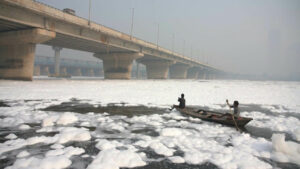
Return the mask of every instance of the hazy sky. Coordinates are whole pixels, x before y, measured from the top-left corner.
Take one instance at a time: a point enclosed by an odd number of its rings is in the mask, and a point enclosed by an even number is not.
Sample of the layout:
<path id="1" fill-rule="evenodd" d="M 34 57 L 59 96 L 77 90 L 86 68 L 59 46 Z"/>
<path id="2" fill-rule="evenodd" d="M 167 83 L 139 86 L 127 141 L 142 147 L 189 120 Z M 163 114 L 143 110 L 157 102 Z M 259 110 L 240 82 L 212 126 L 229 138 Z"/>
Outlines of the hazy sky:
<path id="1" fill-rule="evenodd" d="M 91 15 L 91 20 L 125 33 L 130 34 L 132 8 L 134 8 L 134 19 L 133 36 L 153 43 L 157 43 L 157 32 L 159 23 L 159 45 L 172 50 L 172 38 L 175 34 L 175 51 L 190 56 L 199 58 L 200 60 L 229 71 L 235 72 L 255 74 L 266 74 L 283 76 L 300 75 L 300 70 L 297 65 L 300 63 L 300 0 L 294 0 L 197 0 L 91 0 L 92 4 Z M 70 8 L 76 10 L 77 15 L 88 19 L 89 0 L 38 0 L 55 7 L 59 9 Z M 43 53 L 45 50 L 39 47 L 36 53 Z M 64 50 L 65 54 L 73 55 L 72 51 Z M 81 53 L 81 55 L 86 55 L 86 53 Z"/>

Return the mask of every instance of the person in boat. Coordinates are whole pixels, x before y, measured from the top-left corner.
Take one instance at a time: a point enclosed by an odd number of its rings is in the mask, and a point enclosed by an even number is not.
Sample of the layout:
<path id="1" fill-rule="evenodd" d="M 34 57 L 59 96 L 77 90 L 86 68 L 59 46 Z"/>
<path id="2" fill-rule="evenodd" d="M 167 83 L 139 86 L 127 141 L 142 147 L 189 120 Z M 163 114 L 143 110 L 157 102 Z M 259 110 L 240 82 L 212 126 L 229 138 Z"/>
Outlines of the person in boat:
<path id="1" fill-rule="evenodd" d="M 173 110 L 175 107 L 183 109 L 185 108 L 185 101 L 184 94 L 181 94 L 181 97 L 178 98 L 179 105 L 173 105 L 171 109 L 169 110 Z"/>
<path id="2" fill-rule="evenodd" d="M 240 111 L 238 105 L 239 107 L 239 102 L 238 101 L 234 101 L 233 104 L 234 105 L 230 105 L 228 101 L 229 100 L 226 100 L 226 104 L 231 108 L 233 108 L 233 115 L 238 118 L 240 114 Z"/>
<path id="3" fill-rule="evenodd" d="M 183 109 L 184 107 L 185 109 L 185 102 L 184 93 L 183 95 L 182 93 L 180 98 L 178 98 L 179 106 L 178 107 Z"/>

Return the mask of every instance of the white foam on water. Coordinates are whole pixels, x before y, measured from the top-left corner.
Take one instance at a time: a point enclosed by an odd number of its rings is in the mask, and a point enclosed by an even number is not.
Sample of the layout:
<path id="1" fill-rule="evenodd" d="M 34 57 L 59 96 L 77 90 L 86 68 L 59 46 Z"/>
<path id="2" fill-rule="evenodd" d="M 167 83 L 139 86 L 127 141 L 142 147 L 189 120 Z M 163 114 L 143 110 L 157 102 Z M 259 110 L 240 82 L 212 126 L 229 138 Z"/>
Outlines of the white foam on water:
<path id="1" fill-rule="evenodd" d="M 55 144 L 51 145 L 51 148 L 54 149 L 60 149 L 64 148 L 64 146 L 60 144 Z"/>
<path id="2" fill-rule="evenodd" d="M 91 139 L 91 136 L 88 130 L 89 129 L 84 128 L 68 127 L 63 127 L 58 129 L 59 132 L 60 130 L 60 134 L 58 134 L 58 138 L 59 136 L 57 143 L 63 144 L 64 143 L 71 141 L 87 141 Z"/>
<path id="3" fill-rule="evenodd" d="M 288 162 L 293 163 L 300 165 L 300 144 L 290 141 L 285 141 L 285 135 L 283 134 L 273 134 L 272 139 L 272 149 L 273 147 L 272 159 L 276 160 L 277 161 L 288 163 Z"/>
<path id="4" fill-rule="evenodd" d="M 115 148 L 119 146 L 122 146 L 123 144 L 115 140 L 111 141 L 109 141 L 105 139 L 99 139 L 97 145 L 96 143 L 96 148 L 100 149 L 98 150 L 103 150 Z"/>
<path id="5" fill-rule="evenodd" d="M 51 156 L 49 157 L 48 157 L 41 159 L 34 157 L 17 159 L 12 166 L 7 167 L 4 169 L 23 169 L 27 168 L 34 169 L 61 169 L 66 168 L 71 165 L 72 162 L 67 157 L 63 156 Z"/>
<path id="6" fill-rule="evenodd" d="M 25 151 L 20 152 L 17 156 L 17 158 L 22 158 L 26 157 L 30 155 L 30 153 L 25 150 Z"/>
<path id="7" fill-rule="evenodd" d="M 58 149 L 48 151 L 45 155 L 46 157 L 51 156 L 58 156 L 63 155 L 69 158 L 74 155 L 79 155 L 84 153 L 85 151 L 84 149 L 76 147 L 71 146 L 69 147 Z"/>
<path id="8" fill-rule="evenodd" d="M 6 136 L 4 137 L 7 139 L 14 139 L 19 138 L 14 134 L 12 133 Z"/>
<path id="9" fill-rule="evenodd" d="M 159 142 L 152 142 L 149 146 L 150 148 L 154 150 L 157 154 L 167 156 L 172 156 L 175 151 L 175 150 L 169 148 L 163 144 Z"/>
<path id="10" fill-rule="evenodd" d="M 73 123 L 77 121 L 78 121 L 78 117 L 73 114 L 74 113 L 68 112 L 66 112 L 62 115 L 61 115 L 57 121 L 57 124 L 60 124 L 65 125 Z"/>
<path id="11" fill-rule="evenodd" d="M 121 150 L 111 149 L 108 149 L 101 151 L 87 168 L 88 169 L 118 169 L 121 167 L 126 167 L 130 168 L 142 166 L 146 165 L 146 162 L 144 162 L 139 154 L 129 150 Z"/>
<path id="12" fill-rule="evenodd" d="M 29 125 L 28 125 L 23 124 L 19 126 L 19 129 L 22 130 L 27 130 L 31 128 Z"/>
<path id="13" fill-rule="evenodd" d="M 21 148 L 28 145 L 32 145 L 40 143 L 47 144 L 53 144 L 55 143 L 62 144 L 66 143 L 70 141 L 79 141 L 77 142 L 87 141 L 91 139 L 91 136 L 88 130 L 84 128 L 68 127 L 61 127 L 57 129 L 60 133 L 52 137 L 41 136 L 37 136 L 31 137 L 25 140 L 26 139 L 21 139 L 9 140 L 3 143 L 0 143 L 0 155 L 5 152 Z"/>
<path id="14" fill-rule="evenodd" d="M 123 102 L 135 105 L 140 104 L 152 106 L 162 106 L 164 107 L 172 105 L 177 102 L 177 98 L 181 93 L 185 93 L 186 99 L 188 105 L 197 105 L 213 107 L 220 107 L 216 104 L 225 104 L 225 99 L 234 100 L 239 100 L 240 103 L 249 104 L 279 105 L 294 111 L 300 112 L 300 88 L 299 82 L 245 81 L 230 81 L 220 80 L 207 81 L 177 80 L 167 80 L 163 81 L 143 80 L 120 81 L 118 80 L 88 81 L 75 81 L 71 80 L 65 81 L 59 81 L 39 80 L 32 83 L 8 81 L 1 81 L 0 92 L 0 99 L 4 100 L 37 99 L 49 100 L 58 99 L 58 102 L 67 101 L 72 98 L 88 99 L 92 103 L 100 103 L 103 105 L 111 103 L 118 103 Z"/>
<path id="15" fill-rule="evenodd" d="M 254 120 L 251 121 L 248 125 L 257 127 L 268 128 L 274 131 L 286 132 L 292 135 L 296 140 L 300 141 L 300 120 L 294 117 L 286 117 L 282 115 L 276 116 L 270 116 L 260 112 L 243 112 L 242 115 L 245 116 L 252 117 Z"/>
<path id="16" fill-rule="evenodd" d="M 169 160 L 174 163 L 184 163 L 185 161 L 182 157 L 178 156 L 171 156 L 173 157 L 168 157 Z"/>
<path id="17" fill-rule="evenodd" d="M 269 128 L 274 131 L 289 132 L 298 142 L 300 137 L 299 120 L 294 117 L 285 117 L 283 113 L 288 112 L 300 113 L 300 82 L 276 82 L 228 81 L 179 81 L 175 80 L 159 81 L 144 80 L 138 81 L 45 81 L 41 80 L 31 83 L 8 81 L 0 81 L 0 100 L 11 100 L 10 107 L 0 107 L 0 127 L 16 127 L 25 126 L 29 130 L 27 123 L 40 123 L 42 128 L 36 132 L 60 132 L 52 137 L 39 136 L 23 139 L 11 136 L 5 139 L 12 139 L 0 144 L 0 155 L 6 152 L 39 143 L 51 145 L 52 150 L 48 151 L 44 159 L 33 157 L 17 159 L 11 168 L 46 168 L 47 165 L 54 168 L 65 168 L 71 165 L 70 156 L 83 154 L 80 148 L 63 147 L 62 144 L 72 141 L 88 141 L 93 137 L 98 138 L 96 146 L 100 151 L 88 168 L 114 168 L 144 166 L 148 160 L 144 152 L 137 152 L 141 147 L 150 149 L 174 163 L 202 164 L 206 162 L 211 162 L 221 168 L 243 169 L 252 168 L 273 168 L 270 164 L 261 160 L 260 158 L 272 159 L 281 162 L 297 163 L 299 155 L 298 150 L 299 144 L 287 141 L 278 136 L 273 137 L 272 142 L 262 138 L 254 138 L 247 134 L 239 134 L 232 128 L 206 122 L 190 117 L 185 117 L 174 110 L 169 113 L 134 116 L 130 118 L 123 116 L 109 116 L 109 112 L 101 114 L 93 113 L 81 114 L 70 112 L 64 113 L 39 111 L 38 109 L 70 101 L 71 98 L 85 99 L 89 101 L 79 101 L 85 103 L 105 105 L 111 103 L 125 102 L 129 105 L 145 105 L 149 107 L 160 107 L 165 108 L 177 102 L 177 98 L 181 93 L 185 93 L 187 105 L 207 106 L 211 108 L 224 108 L 219 104 L 224 104 L 227 97 L 230 101 L 237 100 L 243 104 L 259 104 L 274 112 L 278 112 L 279 116 L 272 116 L 258 112 L 240 112 L 244 115 L 253 117 L 255 119 L 248 124 L 259 127 Z M 131 131 L 145 129 L 160 134 L 157 136 L 145 135 L 145 133 L 135 133 Z M 75 124 L 90 127 L 96 127 L 96 131 L 90 132 L 87 128 L 69 127 Z M 177 150 L 183 151 L 183 156 L 173 156 Z M 25 99 L 43 99 L 35 101 L 22 101 Z M 114 134 L 104 133 L 106 129 Z M 132 144 L 129 139 L 138 140 Z M 118 141 L 107 138 L 119 138 Z"/>

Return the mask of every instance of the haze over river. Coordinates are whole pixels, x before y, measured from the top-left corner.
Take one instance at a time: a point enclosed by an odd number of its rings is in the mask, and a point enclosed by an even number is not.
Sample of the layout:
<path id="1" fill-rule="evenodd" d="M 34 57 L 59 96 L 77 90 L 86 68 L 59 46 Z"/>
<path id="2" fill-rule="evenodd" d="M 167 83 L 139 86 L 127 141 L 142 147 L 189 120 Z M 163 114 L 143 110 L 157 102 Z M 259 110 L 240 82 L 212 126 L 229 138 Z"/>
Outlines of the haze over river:
<path id="1" fill-rule="evenodd" d="M 32 82 L 10 81 L 0 81 L 0 168 L 15 169 L 25 168 L 36 169 L 47 168 L 102 169 L 135 168 L 208 168 L 235 169 L 300 168 L 300 82 L 262 81 L 196 80 L 113 80 L 91 79 L 47 79 L 39 78 Z M 241 133 L 234 128 L 189 117 L 181 114 L 175 110 L 169 111 L 170 106 L 177 103 L 177 99 L 182 92 L 186 96 L 186 105 L 223 112 L 229 112 L 229 108 L 224 104 L 227 98 L 231 104 L 235 99 L 240 102 L 241 115 L 254 118 Z"/>

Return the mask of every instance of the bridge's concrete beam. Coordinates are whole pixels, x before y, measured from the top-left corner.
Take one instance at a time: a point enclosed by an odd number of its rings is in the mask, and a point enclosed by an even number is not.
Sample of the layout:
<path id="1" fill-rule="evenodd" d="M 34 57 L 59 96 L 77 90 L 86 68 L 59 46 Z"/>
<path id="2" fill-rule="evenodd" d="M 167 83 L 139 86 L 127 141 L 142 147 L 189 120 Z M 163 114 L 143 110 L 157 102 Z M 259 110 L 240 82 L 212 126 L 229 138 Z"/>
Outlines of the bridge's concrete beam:
<path id="1" fill-rule="evenodd" d="M 187 72 L 187 79 L 198 79 L 199 71 L 200 73 L 201 69 L 200 67 L 192 67 L 188 69 Z"/>
<path id="2" fill-rule="evenodd" d="M 167 79 L 168 77 L 169 69 L 170 65 L 174 64 L 174 61 L 167 60 L 161 59 L 153 59 L 141 58 L 143 59 L 139 59 L 138 62 L 143 64 L 146 66 L 147 76 L 148 79 Z"/>
<path id="3" fill-rule="evenodd" d="M 111 53 L 109 54 L 95 54 L 94 56 L 99 58 L 103 60 L 104 75 L 105 79 L 130 79 L 131 77 L 132 64 L 134 59 L 140 58 L 144 56 L 144 54 L 140 53 Z"/>
<path id="4" fill-rule="evenodd" d="M 55 32 L 53 32 L 41 29 L 28 29 L 30 30 L 25 30 L 5 32 L 0 33 L 0 78 L 5 79 L 28 80 L 32 80 L 33 73 L 34 69 L 34 62 L 35 50 L 36 44 L 55 38 Z"/>
<path id="5" fill-rule="evenodd" d="M 190 65 L 181 63 L 177 63 L 170 66 L 170 74 L 169 74 L 171 79 L 186 79 L 187 77 L 187 71 L 190 67 Z"/>

